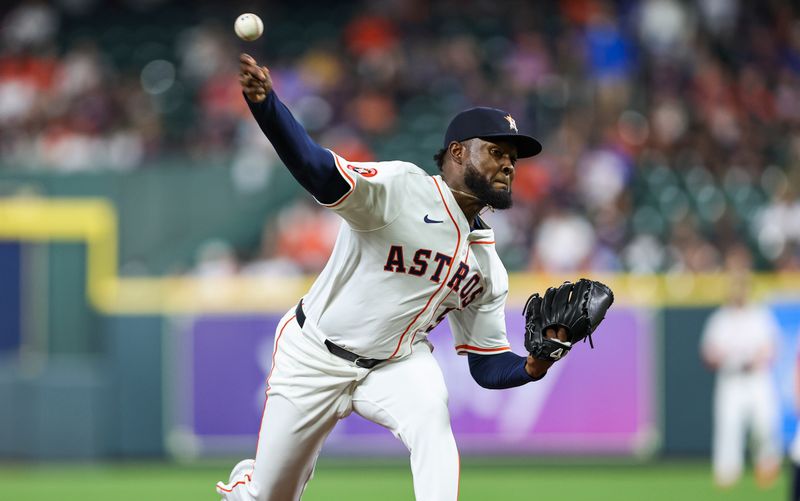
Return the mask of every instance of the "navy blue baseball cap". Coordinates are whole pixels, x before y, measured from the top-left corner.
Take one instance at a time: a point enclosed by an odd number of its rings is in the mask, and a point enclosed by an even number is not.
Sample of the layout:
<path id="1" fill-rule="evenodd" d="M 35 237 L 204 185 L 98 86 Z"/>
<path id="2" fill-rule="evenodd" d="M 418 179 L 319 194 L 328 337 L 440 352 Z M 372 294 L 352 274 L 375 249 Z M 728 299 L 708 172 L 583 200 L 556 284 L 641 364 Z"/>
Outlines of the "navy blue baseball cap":
<path id="1" fill-rule="evenodd" d="M 474 138 L 506 139 L 514 143 L 517 148 L 517 154 L 519 158 L 533 157 L 542 151 L 542 146 L 535 138 L 519 133 L 515 121 L 510 113 L 499 109 L 486 107 L 474 107 L 461 112 L 452 119 L 446 131 L 444 139 L 444 149 L 448 148 L 449 144 L 454 141 L 458 142 Z"/>

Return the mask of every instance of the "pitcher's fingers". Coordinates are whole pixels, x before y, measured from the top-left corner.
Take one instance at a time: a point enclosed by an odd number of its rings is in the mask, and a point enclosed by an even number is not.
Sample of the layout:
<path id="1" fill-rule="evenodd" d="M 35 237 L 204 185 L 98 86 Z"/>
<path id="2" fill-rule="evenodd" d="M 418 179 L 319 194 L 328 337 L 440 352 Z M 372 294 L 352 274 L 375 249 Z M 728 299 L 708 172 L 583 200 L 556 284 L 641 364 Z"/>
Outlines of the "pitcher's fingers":
<path id="1" fill-rule="evenodd" d="M 556 330 L 557 329 L 551 327 L 545 330 L 545 338 L 555 338 L 560 341 L 565 342 L 568 340 L 568 336 L 567 331 L 564 327 L 560 327 Z"/>
<path id="2" fill-rule="evenodd" d="M 263 69 L 257 66 L 253 66 L 249 68 L 250 72 L 256 80 L 260 81 L 261 82 L 266 82 L 266 74 Z"/>
<path id="3" fill-rule="evenodd" d="M 242 64 L 240 70 L 240 74 L 248 75 L 255 80 L 263 82 L 267 80 L 262 70 L 258 66 L 247 64 Z"/>
<path id="4" fill-rule="evenodd" d="M 243 89 L 250 91 L 255 91 L 264 88 L 263 83 L 260 82 L 250 77 L 244 77 L 246 78 L 240 79 L 240 83 Z"/>

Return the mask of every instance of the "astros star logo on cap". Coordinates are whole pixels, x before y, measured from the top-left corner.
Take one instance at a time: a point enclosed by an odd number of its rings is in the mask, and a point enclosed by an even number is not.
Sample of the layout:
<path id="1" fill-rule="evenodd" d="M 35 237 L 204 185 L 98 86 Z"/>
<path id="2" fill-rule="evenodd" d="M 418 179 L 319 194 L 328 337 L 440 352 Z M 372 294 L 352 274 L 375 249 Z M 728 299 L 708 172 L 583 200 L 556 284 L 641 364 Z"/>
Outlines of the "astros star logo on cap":
<path id="1" fill-rule="evenodd" d="M 515 120 L 514 121 L 513 117 L 509 114 L 504 117 L 509 123 L 509 128 L 515 132 L 519 132 L 518 131 Z"/>
<path id="2" fill-rule="evenodd" d="M 486 107 L 473 107 L 458 113 L 450 122 L 446 130 L 442 147 L 447 150 L 452 142 L 461 142 L 469 139 L 478 138 L 488 141 L 497 140 L 508 140 L 517 147 L 518 158 L 526 158 L 534 156 L 540 153 L 542 149 L 541 143 L 531 136 L 519 132 L 516 121 L 508 111 Z"/>

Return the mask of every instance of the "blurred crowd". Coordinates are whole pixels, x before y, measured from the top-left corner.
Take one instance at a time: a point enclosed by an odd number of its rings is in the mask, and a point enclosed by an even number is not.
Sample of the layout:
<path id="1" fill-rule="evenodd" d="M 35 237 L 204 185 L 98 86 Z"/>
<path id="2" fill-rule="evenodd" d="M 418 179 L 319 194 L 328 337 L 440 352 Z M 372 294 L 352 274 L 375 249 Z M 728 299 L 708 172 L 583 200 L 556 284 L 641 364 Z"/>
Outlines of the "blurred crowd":
<path id="1" fill-rule="evenodd" d="M 244 47 L 271 69 L 277 92 L 319 143 L 354 161 L 408 159 L 435 174 L 434 158 L 449 118 L 465 107 L 484 104 L 509 110 L 520 127 L 543 141 L 544 153 L 517 165 L 514 208 L 484 216 L 496 230 L 498 250 L 510 270 L 554 271 L 709 272 L 721 270 L 726 249 L 743 243 L 753 251 L 759 270 L 799 270 L 800 261 L 800 15 L 790 2 L 726 0 L 580 0 L 495 2 L 486 0 L 389 0 L 343 3 L 335 8 L 315 0 L 295 6 L 264 4 L 265 36 L 243 47 L 232 35 L 232 22 L 240 10 L 201 3 L 191 13 L 169 0 L 106 3 L 90 0 L 29 1 L 0 8 L 0 167 L 63 170 L 147 168 L 169 158 L 220 159 L 240 173 L 279 162 L 245 108 L 237 83 L 237 54 Z M 324 264 L 339 222 L 304 197 L 265 222 L 261 249 L 233 249 L 215 241 L 197 254 L 200 273 L 314 273 Z M 88 25 L 104 27 L 100 38 Z"/>

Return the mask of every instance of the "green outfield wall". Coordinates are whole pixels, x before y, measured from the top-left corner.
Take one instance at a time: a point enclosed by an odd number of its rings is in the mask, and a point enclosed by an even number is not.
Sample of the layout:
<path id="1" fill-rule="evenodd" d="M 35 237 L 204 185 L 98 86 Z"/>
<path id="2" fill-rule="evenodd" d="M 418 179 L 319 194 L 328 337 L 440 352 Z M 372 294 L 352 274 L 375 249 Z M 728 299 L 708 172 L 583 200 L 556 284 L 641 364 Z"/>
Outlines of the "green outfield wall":
<path id="1" fill-rule="evenodd" d="M 242 188 L 229 167 L 183 165 L 158 169 L 145 169 L 122 173 L 102 171 L 65 174 L 60 173 L 0 172 L 0 198 L 15 196 L 74 198 L 99 198 L 107 200 L 115 207 L 119 220 L 119 260 L 122 273 L 154 275 L 184 271 L 192 264 L 195 251 L 202 242 L 209 239 L 223 239 L 239 249 L 257 248 L 265 218 L 292 200 L 301 189 L 284 169 L 268 169 L 268 180 L 258 188 Z"/>
<path id="2" fill-rule="evenodd" d="M 700 338 L 703 325 L 713 309 L 708 307 L 688 308 L 664 308 L 662 317 L 663 323 L 662 348 L 659 353 L 661 366 L 661 391 L 657 392 L 663 397 L 663 417 L 662 428 L 663 436 L 662 453 L 669 455 L 708 455 L 711 445 L 711 425 L 713 374 L 704 366 L 699 355 Z"/>

